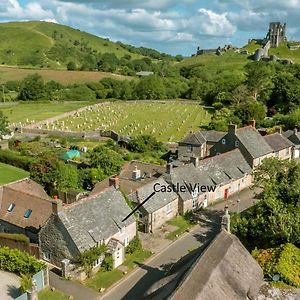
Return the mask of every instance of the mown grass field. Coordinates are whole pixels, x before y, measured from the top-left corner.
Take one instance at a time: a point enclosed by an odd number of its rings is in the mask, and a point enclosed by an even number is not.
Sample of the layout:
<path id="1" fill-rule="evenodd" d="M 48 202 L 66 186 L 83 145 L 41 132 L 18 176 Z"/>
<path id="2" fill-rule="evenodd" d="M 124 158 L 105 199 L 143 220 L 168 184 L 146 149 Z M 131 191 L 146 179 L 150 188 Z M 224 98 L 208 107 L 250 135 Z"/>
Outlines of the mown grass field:
<path id="1" fill-rule="evenodd" d="M 38 103 L 30 102 L 24 102 L 2 103 L 0 104 L 0 108 L 7 117 L 10 123 L 17 123 L 21 122 L 24 123 L 27 119 L 31 120 L 40 121 L 52 117 L 56 116 L 69 111 L 75 110 L 81 107 L 86 106 L 90 104 L 90 102 L 82 101 L 77 102 L 36 102 Z"/>
<path id="2" fill-rule="evenodd" d="M 123 135 L 135 136 L 143 134 L 150 134 L 156 137 L 161 141 L 178 141 L 191 131 L 199 130 L 200 126 L 204 126 L 208 124 L 210 120 L 210 113 L 195 101 L 195 103 L 180 101 L 155 101 L 151 102 L 141 101 L 133 102 L 115 102 L 85 111 L 79 114 L 59 120 L 52 124 L 44 125 L 46 129 L 81 131 L 91 131 L 100 129 L 107 130 L 113 130 Z"/>
<path id="3" fill-rule="evenodd" d="M 15 167 L 1 163 L 0 164 L 0 185 L 6 184 L 12 182 L 25 178 L 29 176 L 28 172 L 25 171 Z"/>
<path id="4" fill-rule="evenodd" d="M 76 83 L 96 82 L 104 78 L 112 78 L 117 80 L 130 79 L 131 77 L 110 73 L 102 72 L 80 71 L 53 70 L 39 69 L 25 69 L 13 67 L 6 67 L 0 66 L 0 84 L 7 82 L 7 81 L 20 80 L 24 79 L 26 76 L 31 75 L 36 73 L 43 77 L 45 81 L 55 80 L 63 85 L 75 84 Z"/>

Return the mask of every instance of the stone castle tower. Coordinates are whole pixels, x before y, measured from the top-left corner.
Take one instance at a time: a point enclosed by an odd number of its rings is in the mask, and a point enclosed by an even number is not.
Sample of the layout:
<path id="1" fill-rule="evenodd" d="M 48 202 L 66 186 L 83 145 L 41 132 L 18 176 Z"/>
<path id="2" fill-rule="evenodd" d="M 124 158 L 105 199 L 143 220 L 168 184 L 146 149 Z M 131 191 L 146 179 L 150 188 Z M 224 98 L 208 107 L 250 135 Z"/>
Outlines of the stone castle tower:
<path id="1" fill-rule="evenodd" d="M 280 43 L 285 41 L 287 40 L 286 35 L 286 23 L 283 24 L 283 25 L 279 22 L 271 22 L 269 25 L 269 30 L 267 34 L 266 39 L 270 41 L 271 47 L 276 48 L 278 47 Z"/>

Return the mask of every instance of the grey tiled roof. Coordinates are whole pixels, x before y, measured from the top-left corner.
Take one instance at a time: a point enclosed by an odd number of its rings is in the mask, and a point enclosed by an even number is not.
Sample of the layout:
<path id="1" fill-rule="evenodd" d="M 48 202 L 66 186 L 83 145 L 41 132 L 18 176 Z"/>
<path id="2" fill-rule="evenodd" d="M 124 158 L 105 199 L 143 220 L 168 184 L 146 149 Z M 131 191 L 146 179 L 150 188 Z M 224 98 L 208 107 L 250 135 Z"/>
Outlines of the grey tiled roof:
<path id="1" fill-rule="evenodd" d="M 173 192 L 156 192 L 155 195 L 150 198 L 143 206 L 145 210 L 149 213 L 152 213 L 156 211 L 177 199 L 178 197 L 176 193 L 172 191 Z M 156 184 L 160 184 L 160 186 L 167 186 L 168 184 L 163 178 L 159 178 L 159 179 L 150 183 L 149 183 L 138 189 L 127 197 L 137 203 L 144 201 L 146 198 L 154 192 L 154 185 Z"/>
<path id="2" fill-rule="evenodd" d="M 135 221 L 134 217 L 132 216 L 124 222 L 121 220 L 126 217 L 131 211 L 124 198 L 121 192 L 112 187 L 110 187 L 103 192 L 99 194 L 83 199 L 59 212 L 59 217 L 76 245 L 79 251 L 83 251 L 95 245 L 96 242 L 109 238 L 118 232 L 122 227 L 127 226 Z"/>
<path id="3" fill-rule="evenodd" d="M 296 132 L 295 134 L 294 130 L 289 130 L 285 132 L 284 131 L 283 135 L 295 144 L 298 145 L 300 144 L 300 132 L 296 131 Z"/>
<path id="4" fill-rule="evenodd" d="M 184 185 L 185 181 L 188 185 L 192 184 L 192 185 L 196 184 L 208 186 L 214 186 L 223 185 L 232 181 L 243 177 L 247 174 L 251 174 L 252 170 L 241 153 L 239 149 L 236 149 L 225 153 L 199 161 L 199 165 L 197 169 L 192 163 L 181 167 L 174 168 L 171 175 L 165 175 L 166 180 L 170 181 L 174 184 Z M 190 191 L 185 192 L 179 192 L 180 197 L 185 201 L 193 198 Z"/>
<path id="5" fill-rule="evenodd" d="M 206 142 L 217 142 L 227 133 L 211 130 L 209 131 L 203 131 L 192 133 L 191 133 L 184 138 L 180 143 L 195 145 L 201 145 L 205 143 Z"/>
<path id="6" fill-rule="evenodd" d="M 294 144 L 284 136 L 278 133 L 274 133 L 266 136 L 264 136 L 265 141 L 269 144 L 274 151 L 279 151 L 293 146 Z"/>
<path id="7" fill-rule="evenodd" d="M 264 156 L 272 152 L 273 150 L 256 129 L 251 126 L 247 126 L 249 127 L 244 127 L 236 130 L 236 135 L 240 141 L 248 151 L 252 158 L 258 158 L 262 156 Z"/>

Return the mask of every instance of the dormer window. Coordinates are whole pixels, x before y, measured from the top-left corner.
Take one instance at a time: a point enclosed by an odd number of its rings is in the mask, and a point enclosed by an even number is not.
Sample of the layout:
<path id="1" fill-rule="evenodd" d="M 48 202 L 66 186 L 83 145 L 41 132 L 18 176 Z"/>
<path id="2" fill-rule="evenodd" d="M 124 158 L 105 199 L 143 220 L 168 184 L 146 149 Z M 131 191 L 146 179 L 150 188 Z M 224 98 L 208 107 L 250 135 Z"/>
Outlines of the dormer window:
<path id="1" fill-rule="evenodd" d="M 12 212 L 15 206 L 15 204 L 13 203 L 11 203 L 8 208 L 7 210 L 8 212 Z"/>
<path id="2" fill-rule="evenodd" d="M 235 141 L 235 147 L 239 147 L 239 141 Z"/>
<path id="3" fill-rule="evenodd" d="M 32 210 L 31 209 L 27 209 L 24 214 L 24 218 L 28 219 L 30 216 L 32 212 Z"/>
<path id="4" fill-rule="evenodd" d="M 222 140 L 222 144 L 225 145 L 226 143 L 226 139 L 224 137 Z"/>

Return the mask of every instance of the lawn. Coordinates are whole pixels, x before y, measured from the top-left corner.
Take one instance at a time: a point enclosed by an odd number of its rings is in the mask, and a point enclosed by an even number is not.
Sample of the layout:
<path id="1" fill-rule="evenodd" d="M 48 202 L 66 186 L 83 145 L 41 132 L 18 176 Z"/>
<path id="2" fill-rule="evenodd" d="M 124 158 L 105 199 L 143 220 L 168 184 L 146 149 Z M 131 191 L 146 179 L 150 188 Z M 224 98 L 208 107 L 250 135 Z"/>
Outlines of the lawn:
<path id="1" fill-rule="evenodd" d="M 29 176 L 28 172 L 25 171 L 15 167 L 1 163 L 0 164 L 0 185 L 1 185 L 16 181 Z"/>
<path id="2" fill-rule="evenodd" d="M 211 115 L 209 111 L 201 106 L 197 101 L 193 102 L 182 101 L 142 101 L 120 102 L 115 102 L 95 108 L 78 114 L 78 115 L 59 120 L 54 123 L 43 127 L 50 129 L 60 129 L 65 130 L 80 131 L 84 130 L 89 131 L 101 129 L 106 130 L 113 130 L 123 135 L 137 136 L 143 134 L 149 134 L 154 135 L 159 141 L 177 141 L 181 139 L 189 132 L 199 130 L 201 126 L 208 125 Z"/>
<path id="3" fill-rule="evenodd" d="M 114 270 L 108 272 L 104 272 L 100 270 L 91 278 L 87 279 L 85 282 L 86 285 L 99 291 L 99 289 L 103 288 L 107 288 L 109 287 L 118 281 L 124 276 L 125 276 L 122 271 L 118 269 L 114 269 Z M 138 264 L 142 263 L 153 254 L 149 251 L 145 250 L 138 250 L 131 254 L 127 254 L 123 266 L 126 266 L 128 269 L 128 271 L 132 269 L 138 265 Z"/>
<path id="4" fill-rule="evenodd" d="M 176 239 L 177 237 L 181 235 L 189 229 L 195 225 L 195 223 L 182 216 L 178 216 L 169 221 L 167 223 L 173 226 L 176 226 L 177 228 L 175 231 L 171 232 L 166 235 L 166 238 L 172 240 Z"/>
<path id="5" fill-rule="evenodd" d="M 41 300 L 68 300 L 69 298 L 70 297 L 56 290 L 52 292 L 50 288 L 46 288 L 38 293 L 38 299 Z"/>
<path id="6" fill-rule="evenodd" d="M 35 102 L 37 103 L 31 102 L 22 102 L 4 103 L 0 104 L 0 108 L 7 117 L 10 123 L 26 122 L 28 118 L 28 120 L 32 120 L 39 121 L 62 114 L 63 113 L 78 109 L 79 108 L 91 104 L 91 102 L 83 101 L 77 102 Z"/>

